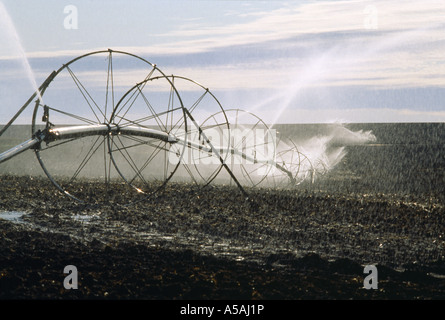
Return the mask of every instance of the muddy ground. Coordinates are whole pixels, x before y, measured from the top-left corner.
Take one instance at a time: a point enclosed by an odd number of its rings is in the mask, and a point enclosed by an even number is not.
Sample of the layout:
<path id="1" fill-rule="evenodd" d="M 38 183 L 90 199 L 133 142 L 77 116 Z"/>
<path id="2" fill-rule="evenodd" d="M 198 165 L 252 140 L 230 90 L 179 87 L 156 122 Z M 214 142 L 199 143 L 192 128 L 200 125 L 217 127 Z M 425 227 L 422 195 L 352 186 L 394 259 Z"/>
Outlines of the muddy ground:
<path id="1" fill-rule="evenodd" d="M 168 184 L 165 190 L 146 200 L 127 206 L 122 205 L 134 200 L 134 194 L 123 184 L 113 184 L 105 188 L 104 184 L 84 181 L 82 186 L 87 203 L 77 203 L 57 191 L 47 179 L 4 175 L 0 177 L 0 242 L 0 299 L 152 299 L 161 300 L 184 299 L 257 299 L 261 300 L 336 299 L 445 299 L 445 293 L 445 211 L 442 199 L 431 196 L 337 191 L 333 188 L 315 188 L 302 186 L 295 190 L 248 189 L 249 200 L 234 186 L 211 186 L 204 188 L 186 184 Z M 364 289 L 364 265 L 374 264 L 378 270 L 378 289 Z M 64 268 L 72 264 L 78 269 L 78 290 L 64 289 Z M 26 213 L 13 220 L 6 218 L 5 212 Z"/>

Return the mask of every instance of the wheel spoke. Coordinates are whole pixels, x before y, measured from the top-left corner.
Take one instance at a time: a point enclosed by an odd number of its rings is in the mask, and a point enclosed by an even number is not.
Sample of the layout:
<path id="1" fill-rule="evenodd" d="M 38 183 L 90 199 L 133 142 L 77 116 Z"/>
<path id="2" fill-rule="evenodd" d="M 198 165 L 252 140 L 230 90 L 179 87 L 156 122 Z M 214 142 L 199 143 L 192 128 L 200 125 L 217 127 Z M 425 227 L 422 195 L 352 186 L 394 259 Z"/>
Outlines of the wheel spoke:
<path id="1" fill-rule="evenodd" d="M 110 183 L 111 177 L 111 158 L 108 153 L 108 150 L 107 143 L 105 143 L 108 138 L 109 140 L 109 136 L 104 136 L 104 142 L 103 140 L 104 150 L 104 171 L 105 183 L 108 185 Z M 108 165 L 107 163 L 108 161 Z"/>
<path id="2" fill-rule="evenodd" d="M 136 90 L 132 93 L 127 101 L 120 108 L 118 112 L 113 112 L 112 120 L 113 119 L 126 107 L 128 103 L 132 100 L 132 101 L 117 124 L 119 124 L 126 115 L 130 110 L 139 96 L 140 93 L 147 83 L 151 76 L 154 72 L 156 69 L 156 67 L 153 67 L 143 82 L 137 85 L 138 90 Z M 115 108 L 116 109 L 117 105 Z"/>
<path id="3" fill-rule="evenodd" d="M 206 94 L 208 93 L 208 88 L 192 105 L 188 110 L 190 114 L 192 113 L 203 99 Z M 174 126 L 178 128 L 180 128 L 184 123 L 184 118 L 180 118 L 175 124 Z"/>
<path id="4" fill-rule="evenodd" d="M 137 143 L 129 146 L 125 146 L 121 148 L 117 149 L 113 149 L 112 152 L 120 150 L 129 149 L 141 146 L 150 146 L 155 148 L 159 146 L 149 142 L 153 140 L 146 141 L 134 137 L 128 136 L 126 136 L 127 139 L 132 140 L 139 143 Z M 169 151 L 169 149 L 160 147 L 162 148 L 161 149 L 165 151 Z"/>
<path id="5" fill-rule="evenodd" d="M 188 133 L 188 135 L 192 136 L 193 134 L 197 134 L 201 135 L 200 132 L 204 132 L 204 134 L 206 130 L 215 128 L 223 126 L 227 126 L 227 124 L 225 123 L 218 123 L 216 124 L 204 126 L 200 126 L 200 127 L 195 129 L 191 129 Z M 180 135 L 176 135 L 179 137 L 183 136 L 185 134 L 178 134 Z"/>
<path id="6" fill-rule="evenodd" d="M 99 143 L 95 149 L 95 147 L 98 141 L 100 140 L 101 136 L 98 136 L 97 138 L 89 150 L 72 177 L 69 182 L 70 183 L 74 181 L 80 173 L 91 158 L 99 148 L 103 142 Z M 94 152 L 93 150 L 94 148 Z"/>
<path id="7" fill-rule="evenodd" d="M 242 172 L 243 171 L 244 171 L 251 183 L 252 185 L 256 185 L 255 184 L 252 180 L 244 165 L 241 165 Z"/>
<path id="8" fill-rule="evenodd" d="M 164 152 L 164 180 L 168 179 L 167 178 L 168 168 L 168 155 L 167 157 L 168 151 L 164 151 L 163 154 Z"/>
<path id="9" fill-rule="evenodd" d="M 142 172 L 148 165 L 159 153 L 162 149 L 160 146 L 163 142 L 164 141 L 160 141 L 158 145 L 155 147 L 153 151 L 150 155 L 146 161 L 141 167 L 139 171 L 140 171 L 141 174 Z M 135 175 L 130 181 L 130 183 L 132 183 L 136 177 Z"/>
<path id="10" fill-rule="evenodd" d="M 133 181 L 136 177 L 140 176 L 138 177 L 142 180 L 146 185 L 147 183 L 142 175 L 140 170 L 137 169 L 137 166 L 131 156 L 128 152 L 120 138 L 121 137 L 117 137 L 119 141 L 123 148 L 118 148 L 119 151 L 122 156 L 127 162 L 136 174 L 136 175 L 133 179 Z M 121 151 L 125 151 L 125 154 Z M 113 139 L 113 144 L 115 144 L 114 141 Z M 131 184 L 131 182 L 129 182 L 127 183 Z"/>
<path id="11" fill-rule="evenodd" d="M 40 151 L 46 151 L 50 149 L 54 148 L 67 143 L 72 142 L 78 139 L 76 138 L 71 138 L 73 139 L 65 140 L 64 140 L 58 143 L 50 145 L 48 145 L 44 148 L 40 149 Z"/>
<path id="12" fill-rule="evenodd" d="M 118 126 L 121 128 L 126 127 L 132 125 L 132 124 L 137 125 L 138 125 L 144 128 L 148 128 L 148 126 L 144 126 L 140 124 L 143 122 L 145 122 L 157 118 L 155 117 L 159 118 L 165 114 L 171 113 L 175 111 L 181 110 L 180 106 L 179 108 L 171 109 L 173 110 L 161 112 L 154 115 L 152 115 L 138 119 L 134 120 L 129 120 L 129 119 L 118 116 L 116 116 L 116 118 L 120 118 L 123 120 L 128 121 L 125 123 Z"/>
<path id="13" fill-rule="evenodd" d="M 174 76 L 172 76 L 172 81 L 171 79 L 172 84 L 170 88 L 169 100 L 167 109 L 170 111 L 170 106 L 173 112 L 174 108 L 173 110 L 174 94 Z M 166 121 L 165 123 L 168 127 L 169 121 L 169 113 L 167 111 L 166 117 Z M 171 118 L 171 122 L 170 131 L 173 127 L 173 114 Z"/>
<path id="14" fill-rule="evenodd" d="M 93 107 L 90 102 L 91 101 L 95 106 L 98 111 L 105 117 L 105 115 L 104 114 L 95 101 L 89 93 L 85 87 L 80 81 L 71 69 L 70 70 L 69 66 L 66 67 L 77 87 L 86 101 L 91 110 L 99 123 L 101 122 Z"/>
<path id="15" fill-rule="evenodd" d="M 98 122 L 82 117 L 78 116 L 74 114 L 63 111 L 52 107 L 48 107 L 48 109 L 58 113 L 60 113 L 67 116 L 77 120 L 79 120 L 86 123 L 91 124 L 95 124 Z"/>
<path id="16" fill-rule="evenodd" d="M 106 118 L 108 106 L 108 103 L 109 89 L 111 83 L 111 100 L 112 106 L 111 110 L 115 109 L 114 108 L 115 103 L 114 96 L 114 83 L 113 64 L 112 51 L 110 51 L 109 54 L 108 60 L 107 81 L 106 91 L 105 102 L 104 118 L 104 122 L 105 124 L 107 120 Z M 111 123 L 111 118 L 110 121 Z"/>
<path id="17" fill-rule="evenodd" d="M 183 165 L 187 172 L 190 176 L 195 184 L 198 184 L 198 182 L 195 178 L 187 164 L 183 164 Z"/>
<path id="18" fill-rule="evenodd" d="M 138 88 L 139 92 L 140 90 L 140 95 L 141 95 L 149 110 L 152 114 L 159 128 L 164 129 L 166 133 L 167 132 L 168 132 L 166 125 L 162 123 L 161 119 L 158 117 L 156 112 L 146 97 L 140 89 Z"/>

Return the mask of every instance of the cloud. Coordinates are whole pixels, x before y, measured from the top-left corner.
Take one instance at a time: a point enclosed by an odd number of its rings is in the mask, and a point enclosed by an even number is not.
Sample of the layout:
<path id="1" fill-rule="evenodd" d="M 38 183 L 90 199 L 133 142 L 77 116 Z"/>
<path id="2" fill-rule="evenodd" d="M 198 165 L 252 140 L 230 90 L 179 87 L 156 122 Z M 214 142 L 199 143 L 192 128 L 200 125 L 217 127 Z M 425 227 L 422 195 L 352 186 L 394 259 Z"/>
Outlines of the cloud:
<path id="1" fill-rule="evenodd" d="M 250 102 L 249 107 L 260 109 L 272 106 L 275 110 L 273 117 L 285 119 L 286 110 L 301 108 L 308 97 L 329 107 L 336 106 L 327 115 L 336 113 L 349 115 L 353 103 L 362 108 L 362 114 L 370 118 L 383 117 L 406 119 L 414 119 L 416 115 L 403 113 L 394 106 L 400 96 L 385 95 L 386 101 L 374 99 L 367 94 L 370 90 L 385 90 L 389 92 L 401 88 L 441 87 L 445 79 L 445 64 L 442 59 L 445 48 L 444 22 L 445 10 L 442 0 L 413 1 L 356 0 L 350 1 L 326 1 L 292 2 L 281 5 L 265 5 L 260 2 L 243 2 L 242 10 L 233 10 L 233 6 L 219 14 L 225 18 L 220 21 L 210 21 L 204 12 L 199 16 L 178 17 L 174 20 L 177 24 L 156 35 L 158 42 L 150 42 L 141 37 L 141 44 L 116 46 L 111 49 L 126 51 L 148 59 L 166 73 L 189 77 L 216 91 L 225 92 L 231 105 L 238 104 L 245 98 L 235 97 L 236 93 L 251 92 L 250 96 L 267 97 Z M 94 44 L 78 49 L 55 49 L 44 51 L 32 51 L 25 53 L 39 76 L 49 72 L 73 58 L 91 51 L 104 50 Z M 336 105 L 329 95 L 337 89 L 351 99 L 344 105 Z M 432 101 L 425 91 L 407 90 L 417 100 Z M 417 114 L 422 119 L 434 119 L 434 114 L 428 113 Z M 388 106 L 395 107 L 398 111 L 389 111 L 386 115 L 381 108 Z M 365 112 L 364 106 L 370 107 L 373 103 L 378 112 Z M 357 100 L 357 90 L 363 90 L 365 99 Z M 315 120 L 320 114 L 303 111 Z M 443 93 L 436 92 L 435 100 L 443 100 Z M 14 55 L 2 55 L 0 59 L 16 59 Z M 375 28 L 368 29 L 370 19 L 376 22 Z M 318 95 L 308 94 L 312 88 L 318 88 Z M 201 7 L 199 1 L 194 4 L 198 13 Z M 264 91 L 273 92 L 267 96 L 260 93 Z M 91 80 L 99 75 L 91 72 Z M 278 102 L 283 114 L 275 107 Z M 117 38 L 116 43 L 125 43 Z M 442 114 L 435 114 L 439 119 Z M 419 104 L 416 110 L 423 107 Z"/>
<path id="2" fill-rule="evenodd" d="M 224 23 L 219 23 L 200 17 L 183 17 L 173 30 L 157 34 L 157 38 L 165 38 L 163 42 L 154 46 L 132 47 L 139 52 L 158 54 L 181 54 L 195 52 L 208 52 L 218 48 L 274 41 L 282 39 L 292 39 L 298 36 L 349 32 L 366 31 L 364 24 L 369 14 L 365 10 L 369 5 L 377 8 L 378 22 L 378 30 L 388 31 L 404 31 L 442 23 L 445 9 L 439 1 L 386 1 L 364 0 L 362 1 L 335 1 L 295 2 L 289 5 L 283 5 L 271 10 L 267 10 L 254 2 L 250 3 L 257 10 L 230 12 L 231 19 L 224 19 Z M 30 57 L 35 57 L 61 55 L 70 55 L 76 51 L 59 50 L 54 51 L 29 52 Z M 199 12 L 199 1 L 195 6 Z"/>
<path id="3" fill-rule="evenodd" d="M 445 122 L 445 111 L 428 111 L 404 109 L 380 108 L 369 108 L 325 109 L 306 109 L 302 108 L 297 110 L 285 109 L 278 119 L 272 123 L 361 123 L 396 123 L 403 122 L 408 123 L 431 122 Z M 255 113 L 262 119 L 274 119 L 275 115 L 273 111 L 262 110 Z"/>

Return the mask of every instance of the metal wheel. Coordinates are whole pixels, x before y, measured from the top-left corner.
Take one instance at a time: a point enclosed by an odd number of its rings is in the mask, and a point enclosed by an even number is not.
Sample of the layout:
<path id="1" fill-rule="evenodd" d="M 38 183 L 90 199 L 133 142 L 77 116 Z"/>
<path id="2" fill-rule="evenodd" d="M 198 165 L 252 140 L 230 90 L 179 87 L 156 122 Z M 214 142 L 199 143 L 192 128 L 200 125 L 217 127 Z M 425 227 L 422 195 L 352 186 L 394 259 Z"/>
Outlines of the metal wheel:
<path id="1" fill-rule="evenodd" d="M 268 185 L 278 188 L 290 188 L 299 185 L 313 175 L 313 167 L 311 162 L 307 156 L 302 153 L 291 139 L 287 139 L 286 141 L 280 140 L 277 146 L 276 165 L 269 173 L 267 177 L 267 181 Z"/>
<path id="2" fill-rule="evenodd" d="M 240 184 L 249 187 L 253 187 L 262 183 L 274 166 L 276 141 L 274 131 L 270 129 L 262 120 L 252 113 L 238 109 L 225 110 L 230 126 L 230 137 L 229 148 L 224 156 L 225 162 L 235 176 L 239 178 Z M 221 182 L 225 182 L 232 178 L 223 170 L 217 179 Z M 202 125 L 206 125 L 206 120 Z"/>
<path id="3" fill-rule="evenodd" d="M 142 194 L 149 196 L 164 186 L 173 177 L 182 161 L 187 143 L 187 133 L 188 123 L 182 100 L 177 91 L 172 78 L 160 75 L 143 80 L 125 93 L 116 106 L 116 113 L 114 117 L 118 130 L 111 134 L 108 141 L 111 160 L 120 176 L 132 187 Z M 144 129 L 144 135 L 136 134 Z"/>
<path id="4" fill-rule="evenodd" d="M 86 54 L 70 61 L 57 70 L 54 79 L 41 90 L 41 96 L 37 99 L 33 114 L 31 131 L 33 135 L 43 133 L 44 139 L 35 150 L 37 158 L 44 172 L 55 186 L 61 191 L 74 199 L 82 201 L 84 198 L 93 197 L 98 190 L 87 192 L 85 188 L 84 179 L 104 183 L 106 192 L 110 182 L 120 178 L 119 170 L 133 160 L 133 156 L 123 157 L 117 161 L 111 157 L 109 147 L 118 145 L 125 135 L 125 130 L 118 129 L 131 122 L 133 130 L 144 126 L 148 117 L 156 118 L 158 111 L 150 109 L 146 104 L 144 109 L 131 105 L 132 100 L 124 101 L 129 104 L 124 105 L 121 98 L 131 87 L 136 88 L 137 93 L 132 99 L 140 98 L 145 85 L 134 85 L 138 81 L 165 76 L 154 64 L 138 56 L 121 51 L 105 50 Z M 161 92 L 165 102 L 173 96 L 179 101 L 177 111 L 184 117 L 179 97 L 168 78 L 164 77 Z M 148 143 L 146 138 L 137 136 L 135 143 Z M 132 154 L 126 145 L 120 149 L 123 154 Z"/>
<path id="5" fill-rule="evenodd" d="M 180 95 L 187 117 L 187 126 L 186 137 L 183 136 L 183 130 L 176 134 L 179 139 L 187 141 L 180 165 L 171 181 L 191 182 L 195 184 L 203 186 L 207 185 L 216 177 L 223 167 L 222 163 L 227 155 L 227 151 L 229 147 L 230 131 L 229 121 L 221 104 L 212 92 L 207 88 L 197 82 L 185 77 L 176 75 L 167 76 Z M 170 124 L 173 130 L 183 125 L 183 122 L 177 121 Z"/>

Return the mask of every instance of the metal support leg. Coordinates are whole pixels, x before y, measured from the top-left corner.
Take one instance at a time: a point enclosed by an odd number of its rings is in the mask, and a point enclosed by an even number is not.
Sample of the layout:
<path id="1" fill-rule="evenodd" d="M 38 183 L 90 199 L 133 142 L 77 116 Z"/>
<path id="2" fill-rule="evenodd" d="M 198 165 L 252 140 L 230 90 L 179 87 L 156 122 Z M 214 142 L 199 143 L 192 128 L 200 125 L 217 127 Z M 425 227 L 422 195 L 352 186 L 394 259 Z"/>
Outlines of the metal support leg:
<path id="1" fill-rule="evenodd" d="M 213 146 L 202 130 L 188 110 L 185 107 L 185 111 L 194 124 L 198 129 L 199 131 L 199 135 L 203 137 L 203 138 L 210 146 L 212 150 L 216 155 L 219 159 L 224 168 L 225 168 L 231 177 L 235 182 L 243 194 L 248 198 L 249 194 L 246 192 L 233 173 L 227 165 L 222 157 L 215 147 Z"/>
<path id="2" fill-rule="evenodd" d="M 46 88 L 56 75 L 56 71 L 53 71 L 50 75 L 39 88 L 27 101 L 19 110 L 13 117 L 0 131 L 0 136 L 6 131 L 17 118 L 26 108 L 32 101 L 34 99 Z"/>

